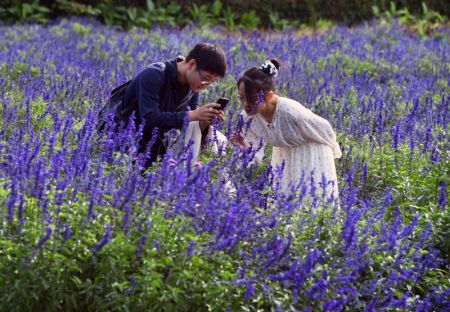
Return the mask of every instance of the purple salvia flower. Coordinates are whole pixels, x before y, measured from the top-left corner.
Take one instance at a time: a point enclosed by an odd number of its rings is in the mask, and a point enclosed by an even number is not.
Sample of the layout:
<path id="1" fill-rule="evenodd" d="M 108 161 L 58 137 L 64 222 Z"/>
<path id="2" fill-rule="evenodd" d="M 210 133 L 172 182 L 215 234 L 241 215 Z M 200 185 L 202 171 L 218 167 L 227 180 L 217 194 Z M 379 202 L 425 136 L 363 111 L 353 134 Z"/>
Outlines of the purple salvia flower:
<path id="1" fill-rule="evenodd" d="M 246 287 L 247 285 L 246 290 L 244 294 L 244 299 L 248 300 L 249 299 L 254 295 L 256 290 L 255 291 L 254 283 L 252 281 L 248 281 Z"/>
<path id="2" fill-rule="evenodd" d="M 46 230 L 46 234 L 42 237 L 40 239 L 38 243 L 33 250 L 31 256 L 31 258 L 34 257 L 34 256 L 44 245 L 51 237 L 52 231 L 52 229 L 49 225 Z"/>
<path id="3" fill-rule="evenodd" d="M 189 246 L 186 252 L 186 258 L 185 262 L 189 262 L 191 258 L 192 254 L 193 256 L 195 245 L 196 245 L 196 241 L 192 240 L 189 242 Z"/>
<path id="4" fill-rule="evenodd" d="M 8 220 L 11 221 L 14 219 L 14 208 L 18 197 L 17 190 L 18 186 L 18 182 L 14 176 L 12 178 L 11 186 L 10 197 L 8 201 L 7 207 L 8 211 Z"/>
<path id="5" fill-rule="evenodd" d="M 397 207 L 396 206 L 394 223 L 393 223 L 388 237 L 389 241 L 389 249 L 393 250 L 392 249 L 398 244 L 398 240 L 397 242 L 399 227 L 400 227 L 402 222 L 401 218 L 400 209 Z"/>
<path id="6" fill-rule="evenodd" d="M 430 149 L 431 141 L 430 143 L 433 129 L 431 125 L 430 124 L 427 128 L 424 141 L 423 142 L 423 153 L 427 153 Z"/>
<path id="7" fill-rule="evenodd" d="M 147 236 L 146 234 L 142 234 L 135 252 L 135 257 L 138 259 L 142 258 L 143 255 L 145 251 L 145 245 L 147 240 Z"/>
<path id="8" fill-rule="evenodd" d="M 108 223 L 106 231 L 104 236 L 96 246 L 92 249 L 92 253 L 95 255 L 110 241 L 112 237 L 111 227 Z"/>
<path id="9" fill-rule="evenodd" d="M 340 300 L 334 299 L 333 299 L 325 301 L 322 305 L 322 308 L 324 312 L 327 311 L 340 311 L 343 309 L 343 305 Z"/>
<path id="10" fill-rule="evenodd" d="M 158 251 L 162 250 L 161 249 L 161 246 L 159 242 L 156 240 L 154 240 L 153 243 L 155 247 L 157 250 Z"/>
<path id="11" fill-rule="evenodd" d="M 440 187 L 441 191 L 439 197 L 438 203 L 438 207 L 443 210 L 447 209 L 446 208 L 447 200 L 447 181 L 441 183 Z"/>
<path id="12" fill-rule="evenodd" d="M 400 142 L 401 126 L 401 122 L 402 121 L 398 120 L 392 132 L 391 131 L 392 137 L 392 142 L 391 146 L 396 150 L 394 151 L 398 151 L 398 149 Z"/>
<path id="13" fill-rule="evenodd" d="M 66 223 L 64 226 L 64 241 L 68 241 L 69 240 L 71 236 L 71 232 L 70 228 Z"/>

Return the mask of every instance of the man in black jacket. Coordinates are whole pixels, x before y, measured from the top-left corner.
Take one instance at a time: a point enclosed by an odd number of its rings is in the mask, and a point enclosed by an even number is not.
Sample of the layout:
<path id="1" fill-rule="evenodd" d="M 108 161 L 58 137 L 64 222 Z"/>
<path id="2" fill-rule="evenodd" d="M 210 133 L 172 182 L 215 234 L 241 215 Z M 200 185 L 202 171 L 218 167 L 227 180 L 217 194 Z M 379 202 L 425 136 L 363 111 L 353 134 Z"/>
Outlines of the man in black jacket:
<path id="1" fill-rule="evenodd" d="M 185 121 L 199 121 L 201 130 L 206 129 L 216 117 L 223 121 L 223 111 L 218 110 L 219 104 L 211 103 L 198 107 L 199 91 L 208 87 L 226 74 L 226 59 L 223 49 L 213 44 L 199 43 L 189 52 L 186 58 L 178 57 L 172 60 L 153 63 L 147 66 L 136 75 L 126 89 L 122 102 L 117 111 L 127 112 L 121 115 L 120 120 L 126 124 L 133 112 L 137 126 L 144 125 L 143 136 L 140 142 L 140 152 L 145 151 L 147 144 L 151 140 L 153 129 L 158 128 L 158 136 L 150 151 L 150 157 L 147 166 L 166 153 L 166 145 L 164 141 L 164 134 L 171 129 L 181 129 Z"/>

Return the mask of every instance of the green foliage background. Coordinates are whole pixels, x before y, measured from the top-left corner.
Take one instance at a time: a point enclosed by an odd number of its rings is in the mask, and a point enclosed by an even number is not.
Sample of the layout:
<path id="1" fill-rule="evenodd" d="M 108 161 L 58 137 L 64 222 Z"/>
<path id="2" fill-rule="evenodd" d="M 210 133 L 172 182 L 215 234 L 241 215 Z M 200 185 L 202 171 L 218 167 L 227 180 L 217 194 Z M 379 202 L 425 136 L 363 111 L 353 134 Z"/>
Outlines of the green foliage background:
<path id="1" fill-rule="evenodd" d="M 222 25 L 231 31 L 240 28 L 252 29 L 257 28 L 283 29 L 288 27 L 311 26 L 322 26 L 331 22 L 349 25 L 353 25 L 374 18 L 379 18 L 382 11 L 388 14 L 383 17 L 403 18 L 405 24 L 417 24 L 417 17 L 428 23 L 436 21 L 443 23 L 450 14 L 450 6 L 447 0 L 433 0 L 424 2 L 420 0 L 389 1 L 385 0 L 364 0 L 360 1 L 350 0 L 311 0 L 299 1 L 291 0 L 273 1 L 265 0 L 245 1 L 231 0 L 225 1 L 217 0 L 213 1 L 203 0 L 186 1 L 176 0 L 128 0 L 124 1 L 112 0 L 95 1 L 91 0 L 5 0 L 0 8 L 0 19 L 7 22 L 45 22 L 56 17 L 78 15 L 95 16 L 107 24 L 118 26 L 128 29 L 134 26 L 149 28 L 155 23 L 173 26 L 183 26 L 194 23 L 199 24 Z"/>

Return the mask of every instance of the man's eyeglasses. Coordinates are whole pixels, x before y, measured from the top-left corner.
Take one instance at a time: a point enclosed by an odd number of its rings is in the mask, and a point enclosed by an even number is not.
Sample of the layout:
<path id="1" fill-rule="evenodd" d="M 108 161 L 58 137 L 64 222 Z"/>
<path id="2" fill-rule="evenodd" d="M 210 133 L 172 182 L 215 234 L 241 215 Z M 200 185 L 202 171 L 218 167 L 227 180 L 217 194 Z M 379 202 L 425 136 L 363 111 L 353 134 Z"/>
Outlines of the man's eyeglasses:
<path id="1" fill-rule="evenodd" d="M 196 71 L 198 72 L 201 82 L 200 80 L 200 84 L 205 85 L 212 86 L 217 84 L 217 81 L 211 81 L 207 79 L 198 67 L 196 67 Z"/>

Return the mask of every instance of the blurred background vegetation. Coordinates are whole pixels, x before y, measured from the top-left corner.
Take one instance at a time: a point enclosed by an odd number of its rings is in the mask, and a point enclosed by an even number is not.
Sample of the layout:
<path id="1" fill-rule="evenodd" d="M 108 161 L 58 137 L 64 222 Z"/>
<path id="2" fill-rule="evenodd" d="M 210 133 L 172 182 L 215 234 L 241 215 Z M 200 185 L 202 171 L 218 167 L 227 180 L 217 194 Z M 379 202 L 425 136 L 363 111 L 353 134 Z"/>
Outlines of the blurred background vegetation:
<path id="1" fill-rule="evenodd" d="M 302 1 L 294 0 L 281 0 L 277 1 L 261 0 L 248 1 L 236 0 L 221 1 L 195 0 L 190 1 L 172 0 L 103 0 L 99 1 L 87 0 L 70 1 L 66 0 L 3 0 L 0 9 L 0 20 L 5 23 L 26 22 L 36 22 L 45 23 L 54 18 L 70 16 L 93 16 L 108 25 L 116 26 L 126 29 L 137 27 L 149 28 L 156 24 L 183 27 L 187 25 L 220 25 L 232 31 L 241 28 L 251 30 L 257 28 L 281 30 L 286 28 L 325 27 L 335 23 L 351 26 L 374 18 L 395 19 L 408 26 L 415 26 L 417 31 L 422 34 L 426 34 L 433 30 L 438 24 L 447 23 L 450 12 L 450 5 L 448 0 L 432 0 L 424 2 L 419 0 L 404 0 L 398 1 L 376 0 L 306 0 Z"/>

